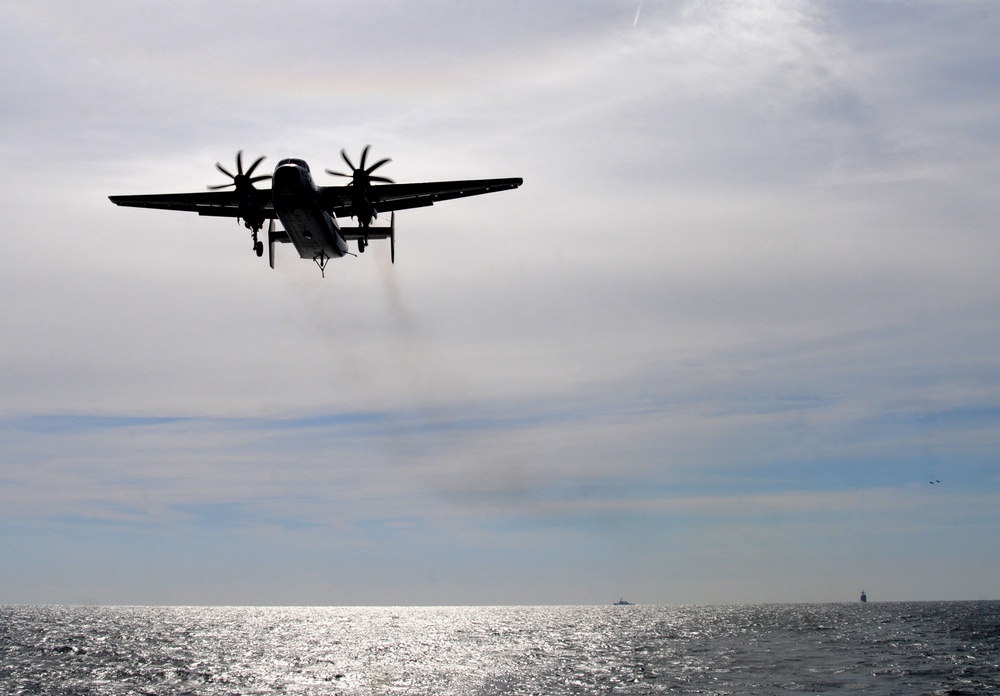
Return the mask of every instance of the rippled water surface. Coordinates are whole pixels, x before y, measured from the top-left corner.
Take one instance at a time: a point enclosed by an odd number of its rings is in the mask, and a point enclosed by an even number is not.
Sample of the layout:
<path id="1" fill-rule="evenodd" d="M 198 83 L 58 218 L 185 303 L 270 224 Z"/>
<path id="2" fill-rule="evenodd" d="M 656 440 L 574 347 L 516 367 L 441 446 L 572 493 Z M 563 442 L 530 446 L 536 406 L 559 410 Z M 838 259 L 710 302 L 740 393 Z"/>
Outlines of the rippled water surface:
<path id="1" fill-rule="evenodd" d="M 768 693 L 982 694 L 1000 692 L 1000 602 L 668 607 L 267 608 L 0 607 L 0 694 L 521 694 Z"/>

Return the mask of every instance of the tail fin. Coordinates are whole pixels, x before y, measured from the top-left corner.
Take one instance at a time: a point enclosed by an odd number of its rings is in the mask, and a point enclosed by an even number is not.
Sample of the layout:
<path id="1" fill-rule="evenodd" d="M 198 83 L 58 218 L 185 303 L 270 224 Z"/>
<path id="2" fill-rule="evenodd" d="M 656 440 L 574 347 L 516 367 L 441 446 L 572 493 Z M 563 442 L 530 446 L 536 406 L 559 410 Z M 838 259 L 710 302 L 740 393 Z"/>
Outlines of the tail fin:
<path id="1" fill-rule="evenodd" d="M 274 224 L 274 218 L 271 218 L 269 223 L 268 234 L 269 264 L 271 269 L 274 270 L 274 245 L 275 241 Z"/>

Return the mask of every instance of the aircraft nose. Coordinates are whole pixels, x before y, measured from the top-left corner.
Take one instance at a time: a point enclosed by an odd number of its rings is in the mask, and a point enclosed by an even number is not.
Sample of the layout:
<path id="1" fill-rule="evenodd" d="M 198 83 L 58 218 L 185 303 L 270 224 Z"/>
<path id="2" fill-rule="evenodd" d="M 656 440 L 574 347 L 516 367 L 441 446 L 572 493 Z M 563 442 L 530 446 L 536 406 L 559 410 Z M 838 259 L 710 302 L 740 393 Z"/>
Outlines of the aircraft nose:
<path id="1" fill-rule="evenodd" d="M 276 168 L 273 174 L 273 179 L 275 183 L 281 183 L 286 185 L 295 182 L 300 182 L 302 174 L 297 166 L 289 164 L 283 164 Z"/>
<path id="2" fill-rule="evenodd" d="M 272 194 L 275 200 L 280 202 L 285 207 L 299 205 L 308 198 L 311 189 L 309 173 L 293 163 L 279 165 L 274 172 L 272 182 Z"/>

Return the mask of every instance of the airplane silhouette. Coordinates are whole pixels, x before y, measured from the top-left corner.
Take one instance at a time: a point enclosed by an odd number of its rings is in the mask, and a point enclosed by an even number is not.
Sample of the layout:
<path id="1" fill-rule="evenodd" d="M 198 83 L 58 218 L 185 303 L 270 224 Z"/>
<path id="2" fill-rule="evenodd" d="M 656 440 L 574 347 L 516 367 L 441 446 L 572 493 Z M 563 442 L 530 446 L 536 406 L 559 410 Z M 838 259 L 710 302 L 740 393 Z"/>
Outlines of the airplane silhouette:
<path id="1" fill-rule="evenodd" d="M 349 254 L 347 241 L 356 241 L 359 253 L 364 252 L 370 241 L 390 239 L 390 259 L 394 263 L 395 235 L 395 211 L 432 205 L 440 201 L 513 189 L 524 183 L 521 178 L 482 179 L 398 184 L 373 172 L 392 160 L 385 158 L 367 166 L 369 146 L 365 145 L 357 168 L 343 149 L 340 154 L 351 171 L 347 174 L 326 169 L 329 175 L 351 178 L 345 186 L 320 186 L 314 183 L 308 164 L 303 159 L 291 158 L 282 159 L 271 174 L 253 175 L 265 156 L 258 157 L 244 172 L 242 151 L 237 153 L 235 175 L 217 162 L 216 168 L 232 180 L 228 183 L 209 187 L 208 192 L 110 196 L 112 202 L 121 206 L 187 211 L 206 216 L 234 217 L 251 231 L 254 252 L 262 257 L 264 245 L 257 237 L 266 222 L 270 266 L 274 269 L 274 243 L 292 243 L 302 259 L 312 259 L 324 274 L 328 260 Z M 374 227 L 371 223 L 382 213 L 391 213 L 388 227 Z M 358 221 L 357 227 L 342 227 L 337 217 L 352 217 Z M 257 189 L 253 184 L 272 178 L 271 189 Z M 275 218 L 281 221 L 283 229 L 275 229 Z"/>

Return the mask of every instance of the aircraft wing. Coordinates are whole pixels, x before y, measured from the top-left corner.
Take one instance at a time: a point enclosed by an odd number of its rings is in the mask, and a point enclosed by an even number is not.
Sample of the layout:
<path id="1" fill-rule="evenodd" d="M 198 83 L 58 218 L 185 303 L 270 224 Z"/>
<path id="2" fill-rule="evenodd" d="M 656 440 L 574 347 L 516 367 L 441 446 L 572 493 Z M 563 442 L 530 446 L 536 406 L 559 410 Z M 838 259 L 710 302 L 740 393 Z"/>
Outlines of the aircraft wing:
<path id="1" fill-rule="evenodd" d="M 524 181 L 520 178 L 504 178 L 415 183 L 373 185 L 368 190 L 368 198 L 379 213 L 433 205 L 436 202 L 518 188 Z M 240 217 L 239 198 L 234 191 L 206 191 L 206 192 L 109 196 L 112 202 L 120 206 L 195 212 L 202 216 Z M 320 188 L 322 206 L 336 217 L 352 216 L 353 190 L 346 186 Z M 256 207 L 266 220 L 277 218 L 273 208 L 270 189 L 255 189 Z"/>
<path id="2" fill-rule="evenodd" d="M 113 196 L 109 197 L 112 202 L 120 206 L 196 212 L 201 216 L 240 217 L 239 200 L 235 191 L 205 191 L 207 192 Z M 271 189 L 255 190 L 253 195 L 257 198 L 256 205 L 266 220 L 276 218 L 271 201 Z"/>
<path id="3" fill-rule="evenodd" d="M 430 206 L 437 202 L 458 198 L 514 189 L 523 183 L 522 178 L 503 178 L 419 183 L 387 184 L 372 185 L 367 190 L 368 199 L 379 213 L 419 207 Z M 351 216 L 353 203 L 352 188 L 345 186 L 321 188 L 321 196 L 324 207 L 332 214 L 339 217 Z"/>

